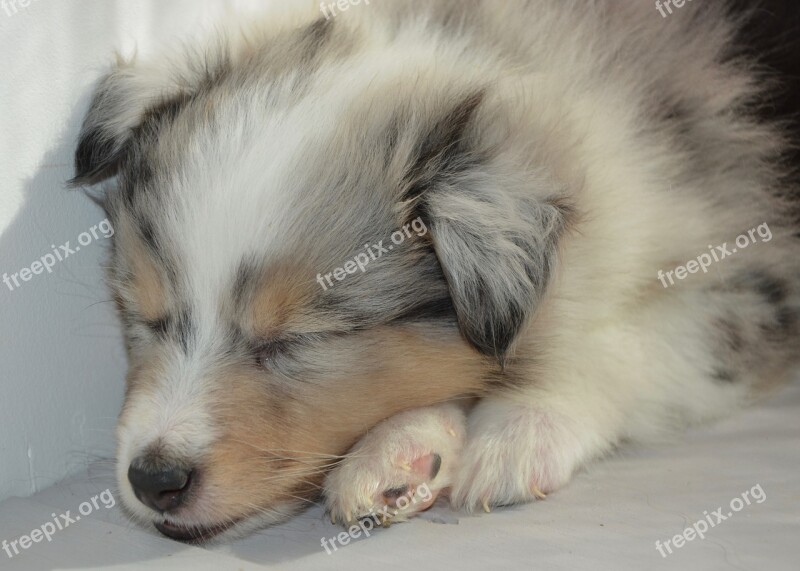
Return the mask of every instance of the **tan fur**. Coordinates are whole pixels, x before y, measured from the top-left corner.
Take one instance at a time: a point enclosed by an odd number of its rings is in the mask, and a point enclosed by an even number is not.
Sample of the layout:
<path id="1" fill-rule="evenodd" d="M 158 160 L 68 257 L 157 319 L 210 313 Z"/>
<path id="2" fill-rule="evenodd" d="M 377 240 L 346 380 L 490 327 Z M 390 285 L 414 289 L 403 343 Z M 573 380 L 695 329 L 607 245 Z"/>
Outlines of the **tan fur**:
<path id="1" fill-rule="evenodd" d="M 133 230 L 129 223 L 124 218 L 117 231 L 125 237 L 118 242 L 125 248 L 120 252 L 129 270 L 130 281 L 127 283 L 126 292 L 137 309 L 139 314 L 144 321 L 153 321 L 163 318 L 167 309 L 167 293 L 163 278 L 141 241 Z"/>
<path id="2" fill-rule="evenodd" d="M 327 390 L 317 390 L 312 386 L 301 388 L 302 398 L 291 398 L 299 390 L 268 379 L 263 371 L 238 368 L 225 374 L 225 382 L 218 383 L 212 400 L 216 403 L 214 416 L 225 431 L 212 447 L 205 475 L 204 488 L 213 491 L 209 501 L 226 517 L 237 517 L 254 512 L 256 506 L 272 506 L 298 495 L 317 491 L 326 468 L 334 462 L 334 455 L 343 455 L 368 428 L 400 411 L 452 398 L 462 393 L 479 390 L 485 372 L 482 359 L 456 337 L 443 336 L 436 341 L 411 329 L 386 328 L 378 331 L 353 336 L 342 342 L 332 360 L 349 365 L 341 368 L 338 379 L 331 379 Z M 253 480 L 265 481 L 265 486 L 252 487 Z M 381 344 L 370 341 L 373 334 L 382 339 Z M 376 390 L 379 384 L 392 390 Z"/>
<path id="3" fill-rule="evenodd" d="M 261 286 L 253 297 L 247 315 L 253 334 L 265 338 L 275 337 L 289 326 L 294 332 L 329 330 L 334 325 L 322 319 L 308 307 L 316 294 L 315 285 L 309 278 L 311 270 L 302 265 L 287 263 L 279 263 L 273 265 L 265 272 Z"/>

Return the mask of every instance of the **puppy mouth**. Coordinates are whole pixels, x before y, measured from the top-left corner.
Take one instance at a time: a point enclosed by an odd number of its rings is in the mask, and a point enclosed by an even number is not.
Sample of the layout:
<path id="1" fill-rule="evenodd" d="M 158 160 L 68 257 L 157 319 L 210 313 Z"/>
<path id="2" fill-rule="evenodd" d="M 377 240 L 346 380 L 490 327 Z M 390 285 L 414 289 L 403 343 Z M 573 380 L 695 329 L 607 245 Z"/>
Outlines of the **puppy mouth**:
<path id="1" fill-rule="evenodd" d="M 188 526 L 172 523 L 167 521 L 155 523 L 155 527 L 160 533 L 173 540 L 190 543 L 202 543 L 208 541 L 233 527 L 238 521 L 238 520 L 225 523 L 207 526 Z"/>

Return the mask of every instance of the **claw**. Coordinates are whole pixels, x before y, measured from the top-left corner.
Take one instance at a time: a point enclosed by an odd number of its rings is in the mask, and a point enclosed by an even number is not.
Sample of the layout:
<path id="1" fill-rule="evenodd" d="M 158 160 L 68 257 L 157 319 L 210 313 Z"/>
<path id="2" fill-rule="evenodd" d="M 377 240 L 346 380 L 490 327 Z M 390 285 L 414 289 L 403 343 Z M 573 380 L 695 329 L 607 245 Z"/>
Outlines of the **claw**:
<path id="1" fill-rule="evenodd" d="M 451 427 L 450 429 L 449 427 L 448 432 L 451 436 L 456 437 L 456 433 Z"/>
<path id="2" fill-rule="evenodd" d="M 534 496 L 539 499 L 544 499 L 547 497 L 535 484 L 531 484 L 531 485 L 530 489 Z"/>
<path id="3" fill-rule="evenodd" d="M 331 524 L 336 525 L 336 519 L 334 514 L 332 512 L 330 515 Z"/>
<path id="4" fill-rule="evenodd" d="M 484 510 L 486 513 L 490 513 L 491 511 L 490 507 L 489 507 L 487 498 L 483 498 L 482 501 L 482 506 Z"/>

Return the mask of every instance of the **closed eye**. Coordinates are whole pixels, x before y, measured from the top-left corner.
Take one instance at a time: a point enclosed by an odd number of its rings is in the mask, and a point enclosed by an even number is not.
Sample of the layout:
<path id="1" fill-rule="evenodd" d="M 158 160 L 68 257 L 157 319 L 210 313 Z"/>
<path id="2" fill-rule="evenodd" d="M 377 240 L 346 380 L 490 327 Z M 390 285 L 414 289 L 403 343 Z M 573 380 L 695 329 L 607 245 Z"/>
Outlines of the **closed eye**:
<path id="1" fill-rule="evenodd" d="M 315 333 L 291 334 L 280 338 L 264 339 L 255 343 L 252 350 L 257 366 L 269 370 L 277 368 L 281 364 L 286 365 L 286 358 L 298 357 L 298 349 L 315 345 L 327 338 L 344 334 L 342 332 L 319 332 Z"/>

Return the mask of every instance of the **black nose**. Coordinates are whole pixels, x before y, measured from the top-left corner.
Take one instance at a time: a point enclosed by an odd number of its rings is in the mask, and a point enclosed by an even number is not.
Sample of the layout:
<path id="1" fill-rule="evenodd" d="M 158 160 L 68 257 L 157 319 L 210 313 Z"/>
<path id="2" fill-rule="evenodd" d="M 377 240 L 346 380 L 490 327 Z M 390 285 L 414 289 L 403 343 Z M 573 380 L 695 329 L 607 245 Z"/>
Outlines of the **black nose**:
<path id="1" fill-rule="evenodd" d="M 176 508 L 183 503 L 192 484 L 192 470 L 177 466 L 157 467 L 151 465 L 136 458 L 131 464 L 128 473 L 128 478 L 138 499 L 147 506 L 159 512 L 165 512 Z"/>

